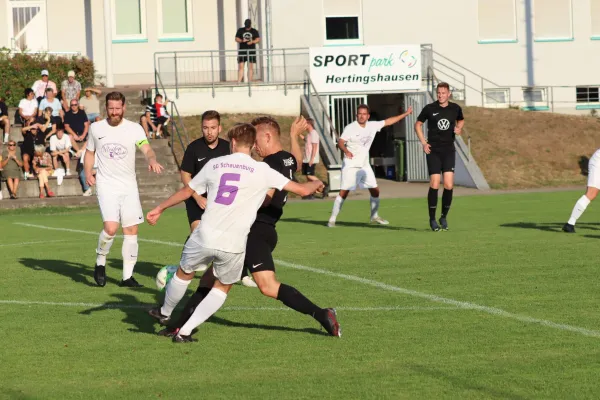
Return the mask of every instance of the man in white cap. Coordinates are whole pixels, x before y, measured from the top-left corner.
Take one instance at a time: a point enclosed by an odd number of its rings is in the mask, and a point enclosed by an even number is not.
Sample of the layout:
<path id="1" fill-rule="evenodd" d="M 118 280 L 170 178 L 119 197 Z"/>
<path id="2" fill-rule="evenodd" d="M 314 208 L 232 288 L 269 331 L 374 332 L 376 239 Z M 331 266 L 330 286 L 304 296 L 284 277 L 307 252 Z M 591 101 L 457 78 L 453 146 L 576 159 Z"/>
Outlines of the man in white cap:
<path id="1" fill-rule="evenodd" d="M 62 98 L 62 106 L 65 111 L 69 111 L 70 104 L 72 99 L 79 101 L 80 93 L 82 89 L 81 85 L 75 78 L 75 72 L 71 69 L 68 73 L 68 78 L 62 82 L 61 88 Z"/>
<path id="2" fill-rule="evenodd" d="M 50 88 L 53 89 L 54 94 L 57 95 L 58 93 L 56 84 L 53 81 L 49 80 L 49 71 L 45 69 L 41 71 L 41 79 L 34 82 L 32 89 L 39 104 L 44 97 L 45 97 L 46 89 Z"/>

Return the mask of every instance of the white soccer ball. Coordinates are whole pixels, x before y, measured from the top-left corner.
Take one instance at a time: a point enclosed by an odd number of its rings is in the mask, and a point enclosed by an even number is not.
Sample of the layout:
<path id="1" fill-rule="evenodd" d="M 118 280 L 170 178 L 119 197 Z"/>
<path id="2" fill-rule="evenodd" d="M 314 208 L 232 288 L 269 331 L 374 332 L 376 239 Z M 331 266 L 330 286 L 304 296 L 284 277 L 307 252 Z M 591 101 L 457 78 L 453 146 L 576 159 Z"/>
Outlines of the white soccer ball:
<path id="1" fill-rule="evenodd" d="M 163 266 L 159 271 L 156 276 L 156 282 L 157 288 L 162 292 L 168 283 L 172 278 L 176 272 L 179 266 L 172 265 Z"/>

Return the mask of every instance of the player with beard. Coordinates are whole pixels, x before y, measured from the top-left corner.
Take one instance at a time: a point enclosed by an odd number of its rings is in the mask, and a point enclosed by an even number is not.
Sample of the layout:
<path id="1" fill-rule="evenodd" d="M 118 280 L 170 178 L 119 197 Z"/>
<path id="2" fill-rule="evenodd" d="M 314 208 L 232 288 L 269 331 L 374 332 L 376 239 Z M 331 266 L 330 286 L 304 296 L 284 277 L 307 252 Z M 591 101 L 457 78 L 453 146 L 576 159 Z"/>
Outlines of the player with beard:
<path id="1" fill-rule="evenodd" d="M 106 259 L 118 229 L 121 224 L 124 237 L 122 248 L 123 264 L 122 280 L 119 286 L 132 287 L 142 287 L 132 275 L 138 257 L 138 244 L 137 239 L 138 225 L 144 222 L 144 218 L 137 186 L 135 167 L 136 146 L 142 151 L 148 163 L 148 170 L 160 174 L 163 168 L 158 162 L 141 126 L 123 118 L 126 108 L 124 95 L 118 91 L 106 94 L 106 109 L 108 118 L 95 123 L 90 126 L 84 161 L 84 168 L 87 185 L 97 185 L 97 197 L 103 221 L 103 230 L 100 234 L 96 251 L 97 255 L 94 276 L 96 283 L 100 286 L 106 286 L 106 272 L 105 267 Z M 97 163 L 97 174 L 93 174 L 95 159 Z"/>
<path id="2" fill-rule="evenodd" d="M 278 240 L 276 229 L 276 224 L 283 212 L 283 208 L 287 201 L 287 192 L 273 189 L 268 192 L 263 206 L 258 210 L 256 219 L 251 228 L 248 237 L 244 262 L 244 268 L 250 271 L 262 294 L 278 300 L 295 311 L 312 316 L 316 320 L 333 336 L 341 337 L 341 329 L 337 320 L 335 309 L 318 307 L 295 288 L 280 282 L 276 279 L 274 261 L 272 255 Z M 300 170 L 297 160 L 302 154 L 298 142 L 298 136 L 307 129 L 306 119 L 298 117 L 291 128 L 292 154 L 282 149 L 280 137 L 280 127 L 276 120 L 270 117 L 260 117 L 251 121 L 257 131 L 255 150 L 271 168 L 292 179 L 295 172 Z M 171 337 L 175 336 L 193 313 L 196 308 L 210 292 L 215 278 L 210 267 L 202 277 L 199 288 L 189 300 L 176 323 L 160 331 L 158 335 Z M 154 308 L 148 312 L 162 324 L 167 324 L 170 318 L 162 315 L 159 308 Z"/>

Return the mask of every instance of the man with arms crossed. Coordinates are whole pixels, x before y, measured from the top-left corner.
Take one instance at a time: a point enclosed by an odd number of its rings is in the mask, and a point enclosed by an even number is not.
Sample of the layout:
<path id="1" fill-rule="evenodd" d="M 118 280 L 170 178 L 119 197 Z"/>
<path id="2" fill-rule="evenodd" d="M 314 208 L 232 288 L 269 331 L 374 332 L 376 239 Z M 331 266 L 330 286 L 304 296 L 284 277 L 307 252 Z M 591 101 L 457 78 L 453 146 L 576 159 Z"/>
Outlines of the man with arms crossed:
<path id="1" fill-rule="evenodd" d="M 144 153 L 149 166 L 149 171 L 161 173 L 163 168 L 158 162 L 141 126 L 123 118 L 126 108 L 124 95 L 119 92 L 111 92 L 106 95 L 107 119 L 91 124 L 87 144 L 84 163 L 86 182 L 91 186 L 97 183 L 97 195 L 103 222 L 103 230 L 100 235 L 96 251 L 97 256 L 94 274 L 94 279 L 99 286 L 106 286 L 106 274 L 105 267 L 106 259 L 120 223 L 122 227 L 124 237 L 122 249 L 123 263 L 123 276 L 119 286 L 134 287 L 142 286 L 132 276 L 138 253 L 138 244 L 137 239 L 138 225 L 145 222 L 138 192 L 135 169 L 136 146 Z M 97 164 L 97 171 L 94 177 L 93 170 L 95 160 Z"/>
<path id="2" fill-rule="evenodd" d="M 405 113 L 379 121 L 369 121 L 370 111 L 368 105 L 360 104 L 357 110 L 357 120 L 346 126 L 338 142 L 338 146 L 344 154 L 344 158 L 341 173 L 341 189 L 334 202 L 332 213 L 328 222 L 328 227 L 335 227 L 335 222 L 344 202 L 350 191 L 358 188 L 368 188 L 370 193 L 371 223 L 386 225 L 390 223 L 378 215 L 379 201 L 379 190 L 376 179 L 369 161 L 369 151 L 376 134 L 384 127 L 392 125 L 400 121 L 413 112 L 410 106 Z"/>
<path id="3" fill-rule="evenodd" d="M 287 191 L 271 189 L 267 194 L 266 200 L 258 210 L 256 219 L 250 229 L 247 240 L 244 268 L 251 272 L 262 294 L 280 301 L 290 308 L 303 314 L 310 315 L 322 325 L 331 336 L 341 336 L 334 308 L 319 308 L 295 288 L 279 282 L 276 277 L 274 261 L 272 255 L 278 241 L 276 224 L 283 213 L 283 208 L 287 201 Z M 297 139 L 300 134 L 306 130 L 306 121 L 301 117 L 296 119 L 291 128 L 292 154 L 284 150 L 281 145 L 279 124 L 272 117 L 258 117 L 251 122 L 257 129 L 255 148 L 257 152 L 271 168 L 286 177 L 291 177 L 299 169 L 296 160 L 302 154 Z M 214 280 L 212 270 L 208 269 L 201 279 L 201 284 L 184 308 L 178 321 L 159 332 L 159 335 L 172 337 L 184 326 L 195 309 L 208 294 L 213 286 Z M 162 316 L 160 308 L 150 310 L 150 314 L 163 324 L 169 321 L 170 317 Z M 314 182 L 321 183 L 315 178 Z"/>
<path id="4" fill-rule="evenodd" d="M 418 116 L 415 125 L 415 130 L 426 154 L 428 169 L 430 177 L 430 185 L 428 196 L 430 228 L 434 231 L 440 231 L 440 224 L 442 230 L 448 230 L 447 216 L 452 202 L 456 151 L 454 147 L 455 134 L 461 135 L 464 124 L 464 118 L 461 107 L 457 104 L 449 102 L 450 92 L 448 83 L 440 82 L 437 86 L 437 101 L 426 105 Z M 442 210 L 439 225 L 436 221 L 436 213 L 438 198 L 438 192 L 441 179 L 441 174 L 443 174 L 444 189 L 442 197 Z M 425 139 L 422 127 L 427 120 L 428 138 Z"/>
<path id="5" fill-rule="evenodd" d="M 147 218 L 151 225 L 155 224 L 163 211 L 192 196 L 193 192 L 200 193 L 208 193 L 206 209 L 201 223 L 186 242 L 182 254 L 179 269 L 167 285 L 164 303 L 161 308 L 151 310 L 151 315 L 164 319 L 169 317 L 177 304 L 182 299 L 195 271 L 205 271 L 212 261 L 215 280 L 213 287 L 180 330 L 173 338 L 173 342 L 192 342 L 191 331 L 216 312 L 224 303 L 231 286 L 240 279 L 244 265 L 245 251 L 250 229 L 256 218 L 256 213 L 265 200 L 268 191 L 272 188 L 289 191 L 304 196 L 323 188 L 322 182 L 296 183 L 270 168 L 268 164 L 256 161 L 251 158 L 250 153 L 256 139 L 256 130 L 251 124 L 237 124 L 228 133 L 233 154 L 212 160 L 182 189 L 148 213 Z"/>

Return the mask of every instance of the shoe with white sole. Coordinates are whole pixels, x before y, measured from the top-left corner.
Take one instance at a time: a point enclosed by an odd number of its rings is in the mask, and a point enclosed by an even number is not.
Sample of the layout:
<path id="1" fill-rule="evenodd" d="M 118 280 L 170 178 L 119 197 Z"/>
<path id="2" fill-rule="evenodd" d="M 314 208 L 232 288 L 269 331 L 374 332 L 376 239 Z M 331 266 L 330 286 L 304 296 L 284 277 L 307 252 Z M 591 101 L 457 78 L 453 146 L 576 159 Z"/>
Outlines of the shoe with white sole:
<path id="1" fill-rule="evenodd" d="M 383 225 L 388 225 L 389 223 L 390 222 L 378 216 L 377 217 L 371 218 L 371 223 Z"/>
<path id="2" fill-rule="evenodd" d="M 251 287 L 255 288 L 258 287 L 256 283 L 254 282 L 250 276 L 244 276 L 241 281 L 242 285 L 246 286 L 247 287 Z"/>
<path id="3" fill-rule="evenodd" d="M 328 221 L 327 226 L 331 228 L 335 227 L 335 221 L 330 221 L 332 220 Z"/>

